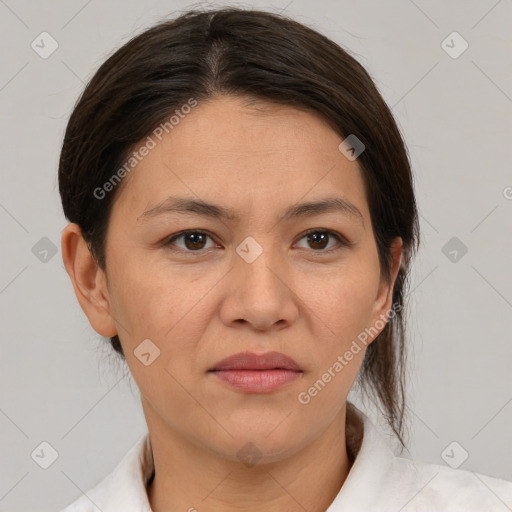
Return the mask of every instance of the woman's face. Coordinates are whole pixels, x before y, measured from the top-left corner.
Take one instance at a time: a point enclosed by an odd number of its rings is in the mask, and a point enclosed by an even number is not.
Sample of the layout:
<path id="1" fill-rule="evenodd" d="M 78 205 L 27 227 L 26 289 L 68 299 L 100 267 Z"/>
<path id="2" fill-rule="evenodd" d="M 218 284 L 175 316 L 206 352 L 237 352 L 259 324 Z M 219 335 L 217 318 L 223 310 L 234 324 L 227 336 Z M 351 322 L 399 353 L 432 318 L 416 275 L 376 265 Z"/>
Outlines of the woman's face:
<path id="1" fill-rule="evenodd" d="M 383 328 L 382 319 L 391 306 L 391 284 L 381 280 L 378 255 L 359 164 L 346 158 L 338 148 L 342 139 L 319 116 L 282 106 L 258 102 L 259 111 L 244 106 L 244 98 L 220 97 L 192 108 L 170 132 L 151 137 L 157 143 L 129 174 L 111 212 L 106 247 L 108 284 L 100 279 L 108 311 L 84 306 L 93 327 L 103 336 L 119 335 L 128 366 L 140 390 L 148 425 L 169 430 L 197 447 L 206 448 L 227 459 L 236 460 L 240 449 L 251 442 L 268 462 L 291 455 L 318 438 L 344 410 L 346 398 L 360 368 L 367 346 L 357 336 L 372 326 Z M 230 385 L 211 369 L 227 356 L 246 351 L 261 354 L 275 350 L 293 359 L 301 369 L 279 387 L 243 388 Z M 337 199 L 339 208 L 301 208 L 284 217 L 290 207 Z M 186 208 L 185 200 L 215 205 Z M 397 264 L 401 253 L 399 243 L 393 252 Z M 185 230 L 192 232 L 172 240 L 173 236 Z M 173 208 L 179 198 L 186 209 Z M 227 218 L 216 214 L 225 210 L 233 215 Z"/>

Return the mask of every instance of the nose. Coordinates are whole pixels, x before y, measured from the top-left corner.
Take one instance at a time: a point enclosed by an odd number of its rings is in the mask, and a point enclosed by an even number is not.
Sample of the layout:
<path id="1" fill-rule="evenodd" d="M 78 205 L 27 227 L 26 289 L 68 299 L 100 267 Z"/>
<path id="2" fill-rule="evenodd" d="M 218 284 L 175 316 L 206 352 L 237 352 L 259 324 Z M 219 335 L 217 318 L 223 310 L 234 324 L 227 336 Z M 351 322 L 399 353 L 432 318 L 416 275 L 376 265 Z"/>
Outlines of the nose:
<path id="1" fill-rule="evenodd" d="M 253 261 L 238 254 L 234 254 L 233 263 L 234 267 L 228 275 L 229 279 L 225 297 L 221 309 L 221 317 L 224 323 L 231 327 L 236 324 L 248 324 L 253 330 L 262 331 L 274 329 L 279 330 L 294 323 L 299 314 L 297 295 L 293 288 L 291 269 L 287 267 L 286 261 L 269 248 L 265 248 Z"/>

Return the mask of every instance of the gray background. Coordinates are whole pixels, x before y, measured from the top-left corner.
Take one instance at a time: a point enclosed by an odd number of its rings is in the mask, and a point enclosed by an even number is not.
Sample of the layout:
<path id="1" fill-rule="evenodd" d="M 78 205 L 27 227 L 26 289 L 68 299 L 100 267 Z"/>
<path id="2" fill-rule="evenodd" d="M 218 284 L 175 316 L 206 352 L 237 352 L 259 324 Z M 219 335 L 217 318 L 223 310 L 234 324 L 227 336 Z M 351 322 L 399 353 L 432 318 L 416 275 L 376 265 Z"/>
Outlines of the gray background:
<path id="1" fill-rule="evenodd" d="M 442 464 L 445 447 L 456 441 L 451 460 L 461 460 L 464 449 L 470 455 L 460 468 L 512 480 L 510 431 L 512 426 L 511 263 L 512 226 L 511 125 L 511 32 L 512 6 L 510 1 L 332 1 L 280 0 L 273 3 L 257 2 L 233 4 L 282 11 L 318 29 L 346 48 L 368 69 L 394 114 L 407 142 L 415 174 L 423 243 L 413 269 L 410 305 L 409 409 L 410 423 L 409 453 L 404 456 Z M 0 74 L 1 143 L 1 177 L 0 208 L 2 264 L 0 268 L 1 342 L 0 373 L 0 511 L 57 511 L 108 475 L 146 428 L 136 385 L 89 325 L 78 304 L 61 260 L 60 235 L 66 223 L 61 210 L 56 174 L 61 141 L 71 109 L 86 82 L 109 53 L 148 26 L 193 4 L 175 1 L 6 1 L 0 1 L 0 45 L 3 50 Z M 47 469 L 42 469 L 30 455 L 45 440 L 58 452 L 58 459 Z M 56 51 L 44 60 L 30 45 L 45 30 L 59 43 Z M 441 44 L 455 30 L 470 44 L 462 55 L 452 58 Z M 461 40 L 447 43 L 459 52 Z M 507 509 L 496 496 L 496 510 Z M 55 254 L 40 252 L 55 245 Z M 368 411 L 377 423 L 375 410 Z"/>

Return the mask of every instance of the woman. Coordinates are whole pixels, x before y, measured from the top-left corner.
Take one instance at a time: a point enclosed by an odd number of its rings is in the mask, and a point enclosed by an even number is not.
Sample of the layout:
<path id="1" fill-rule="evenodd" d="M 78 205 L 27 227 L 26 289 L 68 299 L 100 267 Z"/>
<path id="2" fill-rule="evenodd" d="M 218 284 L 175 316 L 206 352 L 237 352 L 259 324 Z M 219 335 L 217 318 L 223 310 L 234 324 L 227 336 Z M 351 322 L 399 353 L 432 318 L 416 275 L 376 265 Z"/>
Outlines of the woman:
<path id="1" fill-rule="evenodd" d="M 64 511 L 224 511 L 237 510 L 296 511 L 501 510 L 510 501 L 512 483 L 486 477 L 487 489 L 474 473 L 396 457 L 364 413 L 346 400 L 356 379 L 378 402 L 396 436 L 404 445 L 404 303 L 409 266 L 420 239 L 411 171 L 404 143 L 390 112 L 366 71 L 338 45 L 306 26 L 275 14 L 231 8 L 191 12 L 153 27 L 124 45 L 99 68 L 75 107 L 67 127 L 59 168 L 59 185 L 65 216 L 70 222 L 62 234 L 63 259 L 79 301 L 93 328 L 111 341 L 112 347 L 126 362 L 139 388 L 148 430 L 109 476 Z"/>

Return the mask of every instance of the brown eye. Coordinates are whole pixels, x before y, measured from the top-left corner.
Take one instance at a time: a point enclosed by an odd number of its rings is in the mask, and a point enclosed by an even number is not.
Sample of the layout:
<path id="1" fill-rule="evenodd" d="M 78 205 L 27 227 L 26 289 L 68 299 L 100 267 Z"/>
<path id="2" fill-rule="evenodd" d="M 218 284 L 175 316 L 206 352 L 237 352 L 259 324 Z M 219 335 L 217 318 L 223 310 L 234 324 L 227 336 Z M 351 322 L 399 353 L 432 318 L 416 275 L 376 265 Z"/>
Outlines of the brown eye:
<path id="1" fill-rule="evenodd" d="M 174 243 L 181 238 L 183 241 L 183 246 L 177 246 L 181 249 L 191 252 L 196 252 L 205 249 L 205 245 L 208 238 L 212 239 L 206 232 L 195 230 L 190 230 L 179 233 L 167 240 L 164 245 L 178 245 Z"/>
<path id="2" fill-rule="evenodd" d="M 305 234 L 301 239 L 306 239 L 309 247 L 316 251 L 321 252 L 328 252 L 331 250 L 336 250 L 335 246 L 325 250 L 331 240 L 337 240 L 339 245 L 344 246 L 348 244 L 343 237 L 332 231 L 328 230 L 312 229 L 305 233 Z"/>
<path id="3" fill-rule="evenodd" d="M 314 249 L 324 249 L 328 245 L 329 239 L 329 235 L 325 232 L 313 232 L 315 233 L 308 234 L 307 237 L 308 242 L 312 247 Z"/>

